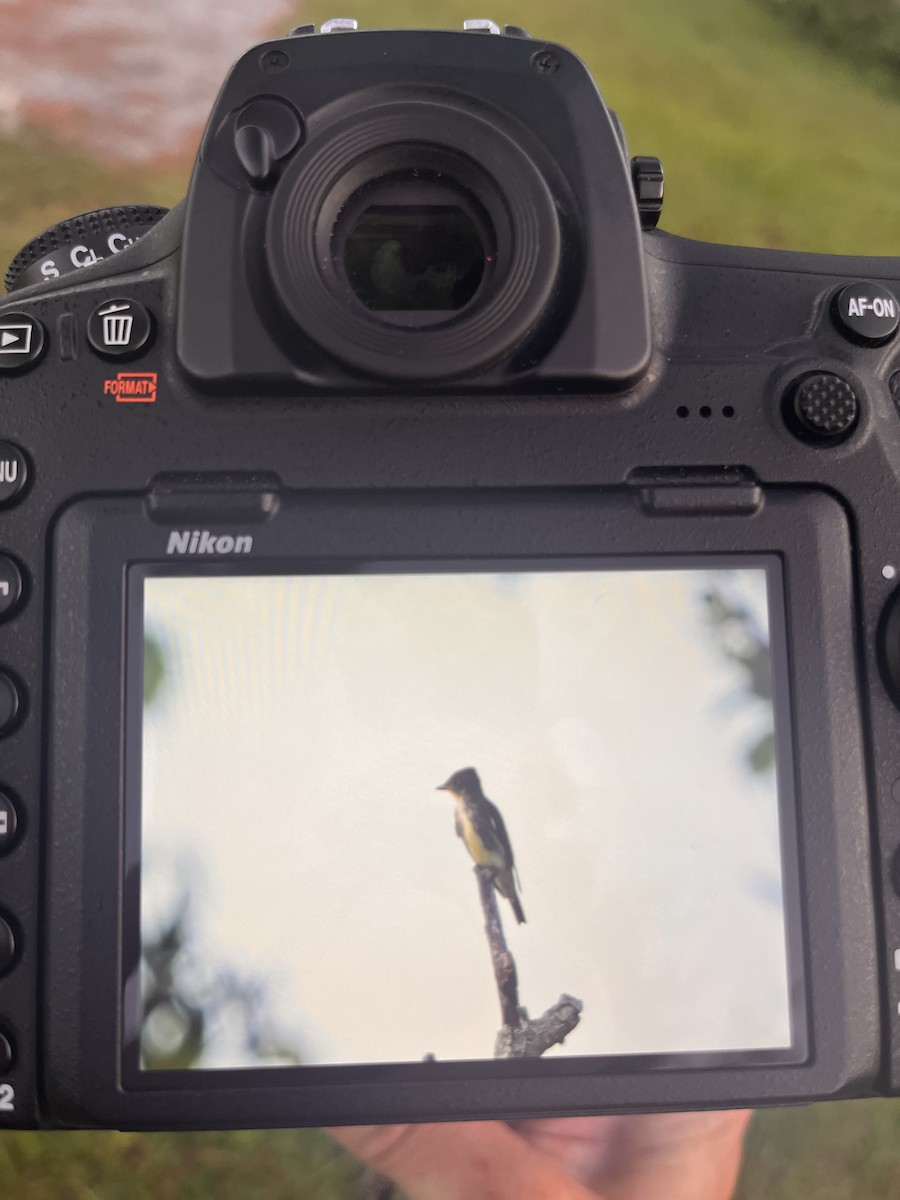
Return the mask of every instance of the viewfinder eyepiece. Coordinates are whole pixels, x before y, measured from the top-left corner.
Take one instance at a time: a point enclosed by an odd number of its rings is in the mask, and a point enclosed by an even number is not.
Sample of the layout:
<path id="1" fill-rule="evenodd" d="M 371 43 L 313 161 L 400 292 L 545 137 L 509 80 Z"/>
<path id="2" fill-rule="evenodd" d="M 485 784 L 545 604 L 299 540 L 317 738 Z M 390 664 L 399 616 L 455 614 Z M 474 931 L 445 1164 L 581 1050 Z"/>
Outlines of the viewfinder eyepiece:
<path id="1" fill-rule="evenodd" d="M 559 206 L 546 176 L 518 137 L 471 111 L 459 100 L 451 104 L 432 100 L 400 100 L 349 116 L 310 138 L 287 167 L 269 206 L 265 239 L 268 276 L 284 318 L 362 377 L 440 383 L 475 375 L 524 346 L 550 319 L 560 301 L 562 238 Z"/>
<path id="2" fill-rule="evenodd" d="M 339 219 L 334 241 L 334 255 L 339 268 L 343 270 L 352 290 L 366 308 L 395 325 L 432 323 L 448 318 L 466 307 L 477 295 L 496 264 L 495 237 L 486 213 L 470 193 L 439 176 L 414 171 L 393 174 L 367 185 L 351 198 Z"/>

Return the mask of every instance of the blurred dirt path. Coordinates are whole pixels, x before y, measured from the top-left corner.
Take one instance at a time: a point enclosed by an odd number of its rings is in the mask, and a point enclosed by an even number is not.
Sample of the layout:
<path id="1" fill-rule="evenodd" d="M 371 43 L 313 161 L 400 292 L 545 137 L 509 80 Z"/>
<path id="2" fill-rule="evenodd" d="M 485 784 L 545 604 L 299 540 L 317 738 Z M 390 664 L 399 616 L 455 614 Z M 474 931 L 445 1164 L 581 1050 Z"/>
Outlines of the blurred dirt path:
<path id="1" fill-rule="evenodd" d="M 147 162 L 193 154 L 201 128 L 229 65 L 255 42 L 287 31 L 298 8 L 297 0 L 0 0 L 0 135 L 15 135 L 27 120 L 51 126 L 65 138 L 105 162 Z"/>

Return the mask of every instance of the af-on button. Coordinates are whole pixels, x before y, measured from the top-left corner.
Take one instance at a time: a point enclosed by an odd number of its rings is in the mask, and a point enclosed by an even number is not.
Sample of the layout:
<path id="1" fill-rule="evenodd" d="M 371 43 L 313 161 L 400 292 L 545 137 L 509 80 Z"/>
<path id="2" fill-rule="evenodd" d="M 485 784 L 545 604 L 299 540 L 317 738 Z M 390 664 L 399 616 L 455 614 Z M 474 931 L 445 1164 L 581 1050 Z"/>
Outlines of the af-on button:
<path id="1" fill-rule="evenodd" d="M 891 340 L 900 326 L 900 302 L 887 288 L 871 281 L 858 281 L 845 286 L 835 296 L 833 310 L 835 323 L 840 332 L 853 341 L 867 345 L 879 345 Z"/>

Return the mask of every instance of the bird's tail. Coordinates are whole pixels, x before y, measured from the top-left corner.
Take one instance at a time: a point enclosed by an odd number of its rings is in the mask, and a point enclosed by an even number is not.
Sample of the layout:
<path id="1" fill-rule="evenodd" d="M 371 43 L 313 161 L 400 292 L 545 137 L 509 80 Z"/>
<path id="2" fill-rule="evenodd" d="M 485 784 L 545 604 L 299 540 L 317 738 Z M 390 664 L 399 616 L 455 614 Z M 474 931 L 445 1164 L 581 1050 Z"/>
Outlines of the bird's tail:
<path id="1" fill-rule="evenodd" d="M 500 894 L 509 900 L 518 924 L 526 923 L 524 912 L 517 893 L 515 880 L 511 869 L 495 874 L 495 883 Z"/>

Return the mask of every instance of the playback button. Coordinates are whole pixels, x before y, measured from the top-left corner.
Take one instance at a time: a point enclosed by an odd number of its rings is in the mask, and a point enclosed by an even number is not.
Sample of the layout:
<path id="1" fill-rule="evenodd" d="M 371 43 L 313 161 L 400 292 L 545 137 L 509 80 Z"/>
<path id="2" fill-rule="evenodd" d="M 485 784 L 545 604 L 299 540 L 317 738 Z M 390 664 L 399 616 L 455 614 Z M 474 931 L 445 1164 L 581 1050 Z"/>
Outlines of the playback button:
<path id="1" fill-rule="evenodd" d="M 0 315 L 0 372 L 7 374 L 22 372 L 35 366 L 42 357 L 46 347 L 46 338 L 44 328 L 41 323 L 27 313 L 17 312 L 7 312 Z"/>

